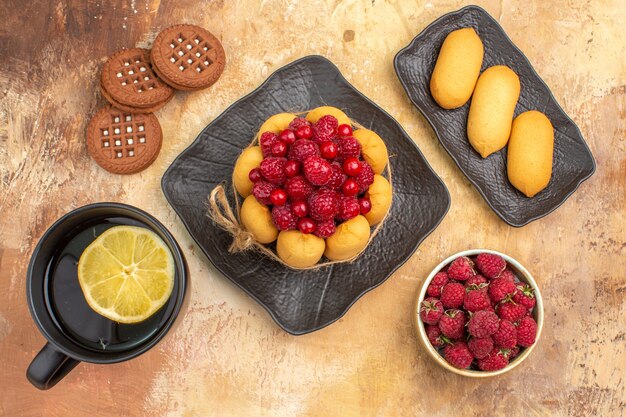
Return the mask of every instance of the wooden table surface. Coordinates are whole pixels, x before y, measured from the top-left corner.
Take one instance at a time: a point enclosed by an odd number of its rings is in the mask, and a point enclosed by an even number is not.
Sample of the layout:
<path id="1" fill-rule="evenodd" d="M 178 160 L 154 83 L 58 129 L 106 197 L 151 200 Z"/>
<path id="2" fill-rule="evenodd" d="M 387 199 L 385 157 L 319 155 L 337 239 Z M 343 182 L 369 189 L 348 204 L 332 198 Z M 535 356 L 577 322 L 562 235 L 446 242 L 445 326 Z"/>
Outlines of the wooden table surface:
<path id="1" fill-rule="evenodd" d="M 302 416 L 485 415 L 626 416 L 626 208 L 626 53 L 626 6 L 621 0 L 483 1 L 478 3 L 498 19 L 514 42 L 521 48 L 581 130 L 597 162 L 597 173 L 555 212 L 520 229 L 507 226 L 489 208 L 439 144 L 429 125 L 404 94 L 392 65 L 393 56 L 434 19 L 466 4 L 461 1 L 430 2 L 391 0 L 168 0 L 89 0 L 25 2 L 10 0 L 0 3 L 0 294 L 0 416 Z M 366 295 L 338 322 L 316 333 L 294 338 L 278 328 L 263 309 L 215 270 L 197 248 L 161 192 L 160 177 L 173 159 L 193 141 L 199 131 L 238 98 L 256 88 L 272 71 L 304 55 L 325 54 L 359 90 L 383 107 L 402 124 L 450 190 L 452 204 L 447 216 L 406 264 L 381 286 Z M 36 242 L 53 221 L 71 209 L 97 201 L 117 201 L 135 205 L 157 216 L 173 233 L 183 248 L 192 273 L 188 307 L 179 317 L 177 326 L 155 349 L 132 361 L 108 366 L 81 364 L 50 392 L 37 391 L 25 378 L 25 369 L 44 342 L 28 312 L 25 296 L 26 266 Z M 500 378 L 472 380 L 450 374 L 435 364 L 417 344 L 411 318 L 415 294 L 428 272 L 443 258 L 460 250 L 479 247 L 497 249 L 518 259 L 535 275 L 544 295 L 546 322 L 537 348 L 523 365 Z M 89 117 L 104 103 L 97 89 L 99 70 L 107 56 L 124 47 L 149 46 L 162 27 L 181 22 L 196 23 L 209 29 L 223 42 L 228 62 L 220 81 L 205 91 L 179 94 L 157 114 L 164 131 L 163 150 L 148 170 L 133 176 L 113 176 L 102 170 L 87 156 L 84 131 Z"/>

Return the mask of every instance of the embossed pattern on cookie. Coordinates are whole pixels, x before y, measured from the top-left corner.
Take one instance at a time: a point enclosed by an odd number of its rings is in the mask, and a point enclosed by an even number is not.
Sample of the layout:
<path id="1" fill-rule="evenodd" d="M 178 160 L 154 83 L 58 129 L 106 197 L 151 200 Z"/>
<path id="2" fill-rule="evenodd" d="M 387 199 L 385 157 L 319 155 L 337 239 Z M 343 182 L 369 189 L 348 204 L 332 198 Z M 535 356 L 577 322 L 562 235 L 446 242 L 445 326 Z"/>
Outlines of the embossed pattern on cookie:
<path id="1" fill-rule="evenodd" d="M 144 113 L 146 108 L 154 111 L 166 103 L 173 96 L 174 91 L 169 85 L 162 81 L 152 69 L 149 50 L 138 48 L 121 51 L 111 56 L 103 66 L 101 77 L 101 87 L 106 92 L 105 97 L 110 99 L 112 105 L 119 104 L 123 106 L 140 109 Z"/>
<path id="2" fill-rule="evenodd" d="M 225 63 L 225 52 L 219 40 L 207 30 L 193 25 L 177 25 L 164 29 L 155 39 L 151 53 L 152 62 L 157 73 L 162 79 L 176 89 L 187 90 L 193 90 L 205 88 L 213 84 L 219 77 L 223 71 Z"/>
<path id="3" fill-rule="evenodd" d="M 153 163 L 160 151 L 162 142 L 162 131 L 157 118 L 152 114 L 129 113 L 107 106 L 96 113 L 90 121 L 87 130 L 87 140 L 88 152 L 95 161 L 107 171 L 117 174 L 130 174 L 138 172 L 146 168 Z"/>

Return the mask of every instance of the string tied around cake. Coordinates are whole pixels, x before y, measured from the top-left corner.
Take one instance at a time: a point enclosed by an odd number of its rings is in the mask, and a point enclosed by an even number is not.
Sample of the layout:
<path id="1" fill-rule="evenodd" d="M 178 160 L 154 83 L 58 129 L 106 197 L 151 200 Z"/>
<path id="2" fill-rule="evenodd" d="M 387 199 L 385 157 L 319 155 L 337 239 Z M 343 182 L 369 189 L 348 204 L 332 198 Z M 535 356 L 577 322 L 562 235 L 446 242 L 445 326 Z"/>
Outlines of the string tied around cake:
<path id="1" fill-rule="evenodd" d="M 217 185 L 211 192 L 209 196 L 209 209 L 208 214 L 212 221 L 230 234 L 234 238 L 228 249 L 230 253 L 234 253 L 247 250 L 251 248 L 255 245 L 256 241 L 252 233 L 248 232 L 239 222 L 232 209 L 227 199 L 225 190 L 223 185 Z"/>

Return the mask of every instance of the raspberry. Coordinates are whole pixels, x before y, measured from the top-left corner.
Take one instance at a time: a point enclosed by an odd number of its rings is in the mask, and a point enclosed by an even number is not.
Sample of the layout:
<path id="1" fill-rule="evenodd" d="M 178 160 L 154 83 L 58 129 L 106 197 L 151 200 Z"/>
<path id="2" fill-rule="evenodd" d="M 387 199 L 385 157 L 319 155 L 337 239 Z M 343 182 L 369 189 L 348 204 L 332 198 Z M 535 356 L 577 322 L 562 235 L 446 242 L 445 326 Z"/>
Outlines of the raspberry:
<path id="1" fill-rule="evenodd" d="M 474 285 L 478 287 L 479 288 L 486 290 L 488 282 L 486 278 L 479 274 L 477 274 L 472 276 L 465 281 L 465 284 L 466 288 L 471 286 Z"/>
<path id="2" fill-rule="evenodd" d="M 466 316 L 464 312 L 460 310 L 456 309 L 451 309 L 453 310 L 448 310 L 440 317 L 438 325 L 443 335 L 451 339 L 459 339 L 463 338 L 464 334 L 465 327 L 466 321 Z"/>
<path id="3" fill-rule="evenodd" d="M 310 156 L 304 161 L 303 166 L 303 171 L 305 176 L 310 183 L 317 186 L 321 186 L 326 185 L 329 181 L 332 174 L 332 169 L 329 162 L 322 158 L 318 156 Z"/>
<path id="4" fill-rule="evenodd" d="M 326 185 L 326 186 L 335 190 L 339 190 L 342 186 L 348 177 L 343 171 L 341 164 L 337 162 L 334 162 L 331 164 L 332 172 L 329 182 Z"/>
<path id="5" fill-rule="evenodd" d="M 494 279 L 500 276 L 501 273 L 505 270 L 506 266 L 506 261 L 500 256 L 495 254 L 487 253 L 480 253 L 476 258 L 476 264 L 477 268 L 481 271 L 484 276 L 489 279 Z"/>
<path id="6" fill-rule="evenodd" d="M 298 139 L 291 145 L 288 154 L 288 159 L 294 159 L 298 161 L 302 162 L 311 156 L 320 156 L 320 151 L 318 145 L 310 140 L 304 139 Z"/>
<path id="7" fill-rule="evenodd" d="M 508 356 L 509 360 L 511 360 L 518 356 L 519 352 L 520 352 L 520 348 L 519 346 L 515 346 L 515 347 L 509 350 Z"/>
<path id="8" fill-rule="evenodd" d="M 517 343 L 517 330 L 513 323 L 507 320 L 501 320 L 498 330 L 492 335 L 494 342 L 496 347 L 507 349 L 511 349 L 515 347 Z"/>
<path id="9" fill-rule="evenodd" d="M 274 144 L 279 141 L 278 135 L 272 132 L 268 131 L 263 133 L 259 139 L 259 144 L 261 147 L 262 153 L 264 157 L 268 157 L 272 155 L 271 149 Z"/>
<path id="10" fill-rule="evenodd" d="M 339 201 L 339 211 L 336 217 L 339 220 L 347 220 L 351 218 L 356 217 L 360 212 L 360 207 L 357 197 L 352 197 L 342 196 Z"/>
<path id="11" fill-rule="evenodd" d="M 441 300 L 445 308 L 458 308 L 462 306 L 464 300 L 465 294 L 465 289 L 463 285 L 459 283 L 455 282 L 450 282 L 444 286 L 441 291 Z"/>
<path id="12" fill-rule="evenodd" d="M 494 346 L 494 340 L 489 336 L 485 338 L 471 338 L 468 343 L 468 348 L 475 358 L 480 359 L 486 356 L 492 351 Z"/>
<path id="13" fill-rule="evenodd" d="M 300 117 L 296 117 L 290 122 L 289 127 L 291 129 L 295 131 L 299 128 L 305 126 L 311 126 L 310 122 L 308 121 L 304 118 Z"/>
<path id="14" fill-rule="evenodd" d="M 339 194 L 331 189 L 323 188 L 314 192 L 309 199 L 309 212 L 311 217 L 316 221 L 331 220 L 339 213 Z"/>
<path id="15" fill-rule="evenodd" d="M 271 196 L 271 192 L 279 188 L 277 185 L 268 182 L 264 180 L 260 180 L 254 184 L 252 192 L 257 201 L 265 205 L 271 205 L 271 201 L 270 196 Z"/>
<path id="16" fill-rule="evenodd" d="M 260 165 L 260 169 L 261 173 L 266 180 L 272 183 L 280 185 L 285 181 L 286 177 L 284 170 L 284 167 L 287 161 L 284 157 L 267 157 L 262 161 Z"/>
<path id="17" fill-rule="evenodd" d="M 316 143 L 320 144 L 326 141 L 332 141 L 337 134 L 338 122 L 336 118 L 330 115 L 325 115 L 318 120 L 312 127 L 313 133 L 313 139 Z"/>
<path id="18" fill-rule="evenodd" d="M 434 297 L 430 297 L 422 301 L 420 308 L 420 317 L 423 322 L 427 324 L 434 325 L 438 323 L 444 311 L 441 301 Z"/>
<path id="19" fill-rule="evenodd" d="M 446 271 L 441 271 L 436 274 L 431 281 L 427 289 L 428 296 L 435 297 L 441 297 L 441 293 L 443 286 L 448 283 L 448 277 Z"/>
<path id="20" fill-rule="evenodd" d="M 532 317 L 527 316 L 522 318 L 519 322 L 517 326 L 517 343 L 519 346 L 526 347 L 531 346 L 535 341 L 537 330 L 537 324 Z"/>
<path id="21" fill-rule="evenodd" d="M 434 325 L 426 325 L 426 333 L 430 342 L 434 348 L 438 348 L 443 346 L 449 340 L 444 336 L 442 335 L 441 331 L 438 326 Z"/>
<path id="22" fill-rule="evenodd" d="M 363 193 L 367 191 L 367 190 L 374 180 L 374 175 L 373 171 L 371 167 L 368 163 L 364 161 L 360 161 L 361 163 L 361 169 L 359 173 L 355 178 L 359 187 L 359 193 Z"/>
<path id="23" fill-rule="evenodd" d="M 292 211 L 291 203 L 287 203 L 281 206 L 274 206 L 272 209 L 272 219 L 278 230 L 292 230 L 296 229 L 298 219 Z"/>
<path id="24" fill-rule="evenodd" d="M 294 177 L 287 180 L 285 185 L 285 189 L 289 197 L 294 201 L 307 199 L 314 191 L 314 188 L 303 176 L 299 175 Z"/>
<path id="25" fill-rule="evenodd" d="M 507 357 L 499 348 L 495 348 L 490 354 L 483 358 L 478 360 L 478 366 L 480 370 L 487 371 L 495 371 L 503 368 L 507 366 L 509 362 Z"/>
<path id="26" fill-rule="evenodd" d="M 484 338 L 493 334 L 498 330 L 499 324 L 499 318 L 494 312 L 483 310 L 473 314 L 468 323 L 468 331 L 473 337 Z"/>
<path id="27" fill-rule="evenodd" d="M 499 279 L 495 279 L 490 282 L 488 293 L 489 292 L 490 299 L 496 303 L 500 302 L 509 296 L 513 296 L 517 290 L 515 284 L 507 280 Z"/>
<path id="28" fill-rule="evenodd" d="M 517 282 L 517 278 L 514 273 L 510 270 L 509 269 L 505 269 L 501 274 L 499 278 L 502 279 L 504 279 L 515 283 Z"/>
<path id="29" fill-rule="evenodd" d="M 534 289 L 528 285 L 522 284 L 517 286 L 518 291 L 514 295 L 512 299 L 515 302 L 522 305 L 528 309 L 532 309 L 535 306 L 536 302 L 534 291 Z"/>
<path id="30" fill-rule="evenodd" d="M 465 281 L 476 274 L 473 268 L 473 262 L 469 258 L 465 257 L 459 257 L 452 262 L 448 268 L 447 272 L 450 279 L 453 279 L 459 281 Z"/>
<path id="31" fill-rule="evenodd" d="M 284 157 L 287 153 L 287 146 L 285 142 L 279 140 L 272 145 L 271 152 L 273 156 Z"/>
<path id="32" fill-rule="evenodd" d="M 505 302 L 498 305 L 495 311 L 502 320 L 508 320 L 514 323 L 516 322 L 526 315 L 527 309 L 523 305 L 517 304 L 513 302 Z"/>
<path id="33" fill-rule="evenodd" d="M 352 136 L 342 138 L 339 142 L 338 157 L 341 159 L 346 159 L 350 157 L 359 158 L 361 151 L 361 147 L 359 142 Z"/>
<path id="34" fill-rule="evenodd" d="M 336 229 L 335 223 L 333 219 L 325 220 L 318 222 L 317 227 L 314 233 L 317 236 L 325 239 L 331 236 L 335 233 Z"/>
<path id="35" fill-rule="evenodd" d="M 470 366 L 473 360 L 473 356 L 465 342 L 459 341 L 445 347 L 444 350 L 444 357 L 449 363 L 455 367 L 460 369 L 464 369 Z"/>
<path id="36" fill-rule="evenodd" d="M 465 310 L 470 312 L 474 312 L 486 309 L 491 306 L 491 303 L 488 294 L 484 291 L 480 289 L 471 289 L 466 292 L 463 305 Z"/>

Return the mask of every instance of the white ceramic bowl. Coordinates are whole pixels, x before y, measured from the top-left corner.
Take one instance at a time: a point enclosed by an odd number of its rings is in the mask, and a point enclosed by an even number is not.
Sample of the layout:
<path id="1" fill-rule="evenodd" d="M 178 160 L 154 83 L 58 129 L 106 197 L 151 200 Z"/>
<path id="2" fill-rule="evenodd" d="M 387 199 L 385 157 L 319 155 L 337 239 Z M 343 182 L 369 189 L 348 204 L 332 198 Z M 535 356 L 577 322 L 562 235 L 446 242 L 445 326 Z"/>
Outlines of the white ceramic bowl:
<path id="1" fill-rule="evenodd" d="M 415 323 L 419 339 L 422 345 L 428 353 L 439 365 L 448 370 L 459 375 L 481 378 L 499 375 L 509 371 L 523 362 L 530 354 L 538 342 L 542 331 L 544 315 L 542 297 L 539 289 L 531 274 L 516 260 L 507 255 L 496 251 L 483 249 L 473 249 L 460 252 L 453 255 L 442 261 L 429 275 L 424 282 L 417 297 L 414 312 Z M 516 274 L 520 280 L 527 283 L 534 289 L 536 301 L 535 307 L 533 311 L 533 316 L 537 324 L 537 331 L 535 343 L 529 347 L 526 348 L 504 368 L 496 371 L 484 371 L 465 369 L 458 369 L 447 362 L 431 344 L 426 333 L 425 326 L 419 315 L 419 308 L 426 295 L 427 288 L 433 277 L 447 265 L 457 258 L 463 256 L 475 256 L 481 253 L 491 253 L 496 254 L 505 259 L 508 265 Z"/>

